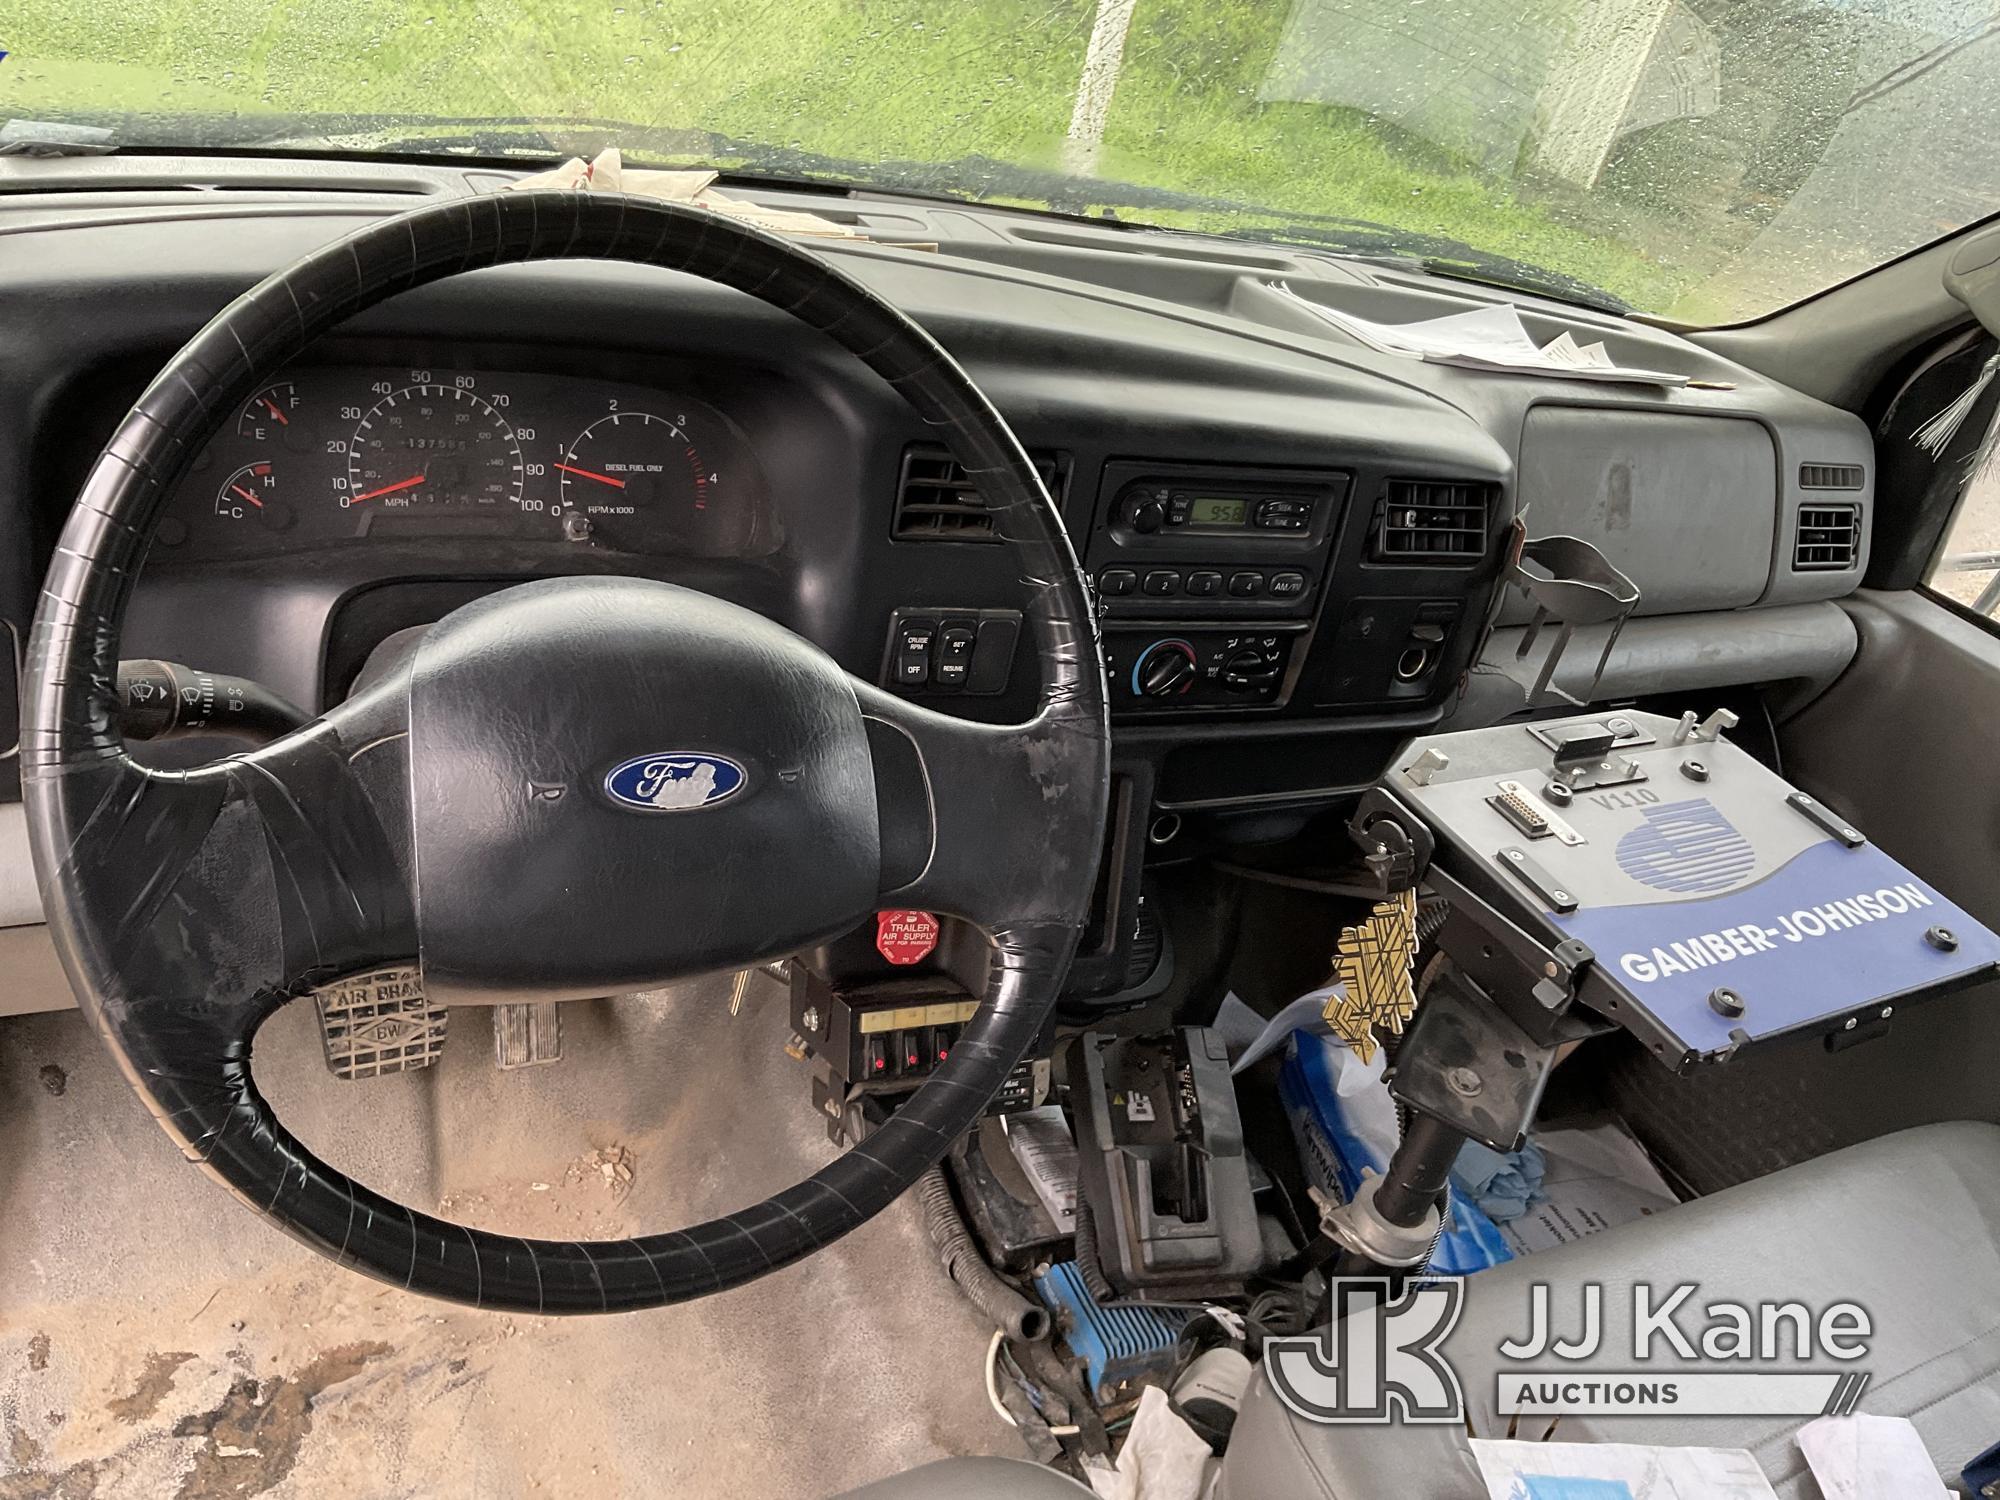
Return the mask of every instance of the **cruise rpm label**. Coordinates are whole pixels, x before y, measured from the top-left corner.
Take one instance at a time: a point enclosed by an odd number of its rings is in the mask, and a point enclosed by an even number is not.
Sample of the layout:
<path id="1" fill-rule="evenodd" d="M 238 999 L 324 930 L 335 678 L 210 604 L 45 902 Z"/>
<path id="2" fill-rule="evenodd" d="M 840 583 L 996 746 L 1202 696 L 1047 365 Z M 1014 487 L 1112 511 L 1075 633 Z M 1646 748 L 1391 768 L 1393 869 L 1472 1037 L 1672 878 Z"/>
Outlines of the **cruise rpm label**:
<path id="1" fill-rule="evenodd" d="M 936 949 L 940 930 L 938 921 L 931 913 L 919 910 L 898 909 L 878 912 L 876 946 L 887 961 L 898 966 L 914 965 Z"/>

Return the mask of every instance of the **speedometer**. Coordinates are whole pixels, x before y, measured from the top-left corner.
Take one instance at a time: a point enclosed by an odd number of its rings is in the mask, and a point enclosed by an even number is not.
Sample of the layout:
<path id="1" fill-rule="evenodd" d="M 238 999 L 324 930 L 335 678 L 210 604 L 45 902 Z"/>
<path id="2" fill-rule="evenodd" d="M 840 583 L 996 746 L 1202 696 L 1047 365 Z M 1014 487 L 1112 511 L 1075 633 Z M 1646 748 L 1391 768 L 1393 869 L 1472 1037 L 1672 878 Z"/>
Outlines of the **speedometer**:
<path id="1" fill-rule="evenodd" d="M 413 384 L 382 396 L 360 419 L 347 448 L 347 474 L 334 484 L 341 507 L 432 508 L 520 508 L 525 468 L 517 436 L 504 417 L 483 398 L 463 385 Z"/>

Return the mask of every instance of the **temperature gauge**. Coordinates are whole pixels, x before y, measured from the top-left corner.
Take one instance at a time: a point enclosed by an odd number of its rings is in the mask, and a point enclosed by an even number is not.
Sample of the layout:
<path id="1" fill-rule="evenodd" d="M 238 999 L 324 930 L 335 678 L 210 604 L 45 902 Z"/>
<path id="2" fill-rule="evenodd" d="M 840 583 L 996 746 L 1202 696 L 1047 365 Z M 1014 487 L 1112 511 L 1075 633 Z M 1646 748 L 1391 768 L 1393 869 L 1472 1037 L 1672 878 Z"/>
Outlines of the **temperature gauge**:
<path id="1" fill-rule="evenodd" d="M 224 481 L 216 493 L 214 505 L 215 515 L 233 523 L 253 516 L 269 528 L 280 529 L 289 524 L 292 511 L 278 495 L 277 483 L 271 462 L 260 461 L 240 467 Z"/>

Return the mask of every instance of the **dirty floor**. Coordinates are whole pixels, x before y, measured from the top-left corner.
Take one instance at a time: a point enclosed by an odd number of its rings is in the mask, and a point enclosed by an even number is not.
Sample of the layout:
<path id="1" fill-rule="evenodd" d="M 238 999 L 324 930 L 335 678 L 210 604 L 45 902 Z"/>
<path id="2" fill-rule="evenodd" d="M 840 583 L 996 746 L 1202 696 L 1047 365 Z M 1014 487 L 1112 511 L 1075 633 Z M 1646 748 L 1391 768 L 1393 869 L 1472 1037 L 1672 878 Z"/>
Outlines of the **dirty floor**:
<path id="1" fill-rule="evenodd" d="M 0 1499 L 342 1497 L 684 1496 L 808 1500 L 950 1453 L 1021 1453 L 986 1405 L 980 1376 L 986 1329 L 939 1274 L 911 1199 L 808 1262 L 737 1291 L 678 1308 L 589 1320 L 505 1316 L 428 1302 L 332 1266 L 256 1218 L 186 1163 L 146 1116 L 78 1015 L 0 1019 Z M 324 1071 L 311 1012 L 293 1005 L 266 1025 L 254 1051 L 258 1078 L 280 1114 L 313 1149 L 379 1190 L 488 1228 L 577 1239 L 667 1229 L 742 1206 L 807 1174 L 831 1152 L 809 1107 L 803 1065 L 786 1058 L 783 991 L 759 976 L 739 1018 L 728 1017 L 726 984 L 565 1008 L 565 1061 L 549 1067 L 497 1072 L 485 1012 L 455 1011 L 444 1063 L 430 1073 L 345 1084 Z"/>

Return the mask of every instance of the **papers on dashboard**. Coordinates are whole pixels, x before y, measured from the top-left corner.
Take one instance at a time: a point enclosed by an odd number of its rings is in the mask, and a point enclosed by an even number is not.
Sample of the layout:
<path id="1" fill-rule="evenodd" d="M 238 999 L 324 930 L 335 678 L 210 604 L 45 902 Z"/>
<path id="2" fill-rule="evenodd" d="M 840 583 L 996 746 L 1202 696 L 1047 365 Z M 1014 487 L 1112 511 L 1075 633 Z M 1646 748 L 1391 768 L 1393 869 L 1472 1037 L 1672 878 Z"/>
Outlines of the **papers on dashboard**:
<path id="1" fill-rule="evenodd" d="M 857 231 L 814 214 L 776 209 L 724 194 L 712 186 L 719 174 L 712 170 L 669 170 L 637 169 L 624 166 L 619 149 L 606 148 L 588 163 L 575 156 L 556 167 L 523 178 L 509 186 L 511 190 L 526 191 L 548 188 L 630 194 L 695 205 L 736 218 L 774 233 L 798 236 L 852 239 L 867 238 Z"/>
<path id="2" fill-rule="evenodd" d="M 1365 319 L 1301 297 L 1280 282 L 1273 289 L 1299 307 L 1378 352 L 1469 369 L 1557 378 L 1683 386 L 1690 378 L 1678 373 L 1617 365 L 1600 341 L 1580 346 L 1567 330 L 1546 345 L 1537 347 L 1513 306 L 1497 305 L 1414 323 L 1384 324 Z"/>

